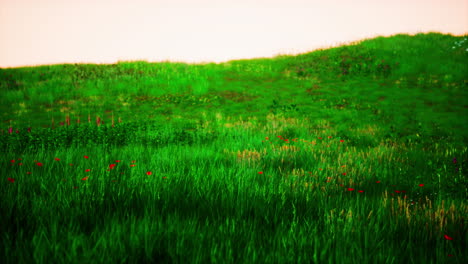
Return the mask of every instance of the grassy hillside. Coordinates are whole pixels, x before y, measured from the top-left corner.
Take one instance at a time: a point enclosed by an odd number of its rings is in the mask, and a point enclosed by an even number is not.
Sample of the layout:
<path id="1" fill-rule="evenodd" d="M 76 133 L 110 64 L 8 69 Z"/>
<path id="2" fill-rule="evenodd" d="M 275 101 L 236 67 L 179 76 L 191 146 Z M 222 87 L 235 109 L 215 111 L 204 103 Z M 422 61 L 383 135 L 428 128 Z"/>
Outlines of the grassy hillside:
<path id="1" fill-rule="evenodd" d="M 137 263 L 266 263 L 467 263 L 468 156 L 468 36 L 459 37 L 431 32 L 412 36 L 402 34 L 364 40 L 358 43 L 297 55 L 206 64 L 128 62 L 106 65 L 72 64 L 0 69 L 1 148 L 7 152 L 0 159 L 0 190 L 2 194 L 0 227 L 1 235 L 0 259 L 7 259 L 7 263 L 49 263 L 53 260 L 66 263 L 110 262 Z"/>
<path id="2" fill-rule="evenodd" d="M 363 41 L 357 44 L 313 52 L 297 56 L 281 56 L 271 59 L 241 60 L 218 64 L 204 64 L 125 62 L 109 65 L 71 64 L 0 70 L 1 109 L 4 126 L 27 127 L 51 126 L 51 118 L 64 121 L 66 114 L 72 119 L 87 119 L 89 113 L 108 121 L 112 113 L 126 121 L 165 120 L 174 116 L 180 116 L 192 120 L 200 117 L 202 111 L 212 115 L 216 112 L 233 116 L 255 116 L 264 120 L 274 107 L 281 109 L 294 105 L 298 116 L 318 118 L 328 114 L 330 123 L 342 122 L 345 115 L 359 115 L 358 125 L 363 125 L 363 118 L 378 119 L 387 118 L 392 119 L 394 125 L 412 125 L 403 117 L 409 113 L 416 126 L 419 122 L 430 127 L 430 121 L 439 121 L 451 126 L 454 133 L 462 131 L 463 120 L 450 113 L 466 114 L 466 93 L 468 70 L 466 49 L 468 42 L 459 37 L 430 33 L 413 36 L 399 35 L 386 38 L 382 37 Z M 455 45 L 460 41 L 464 45 Z"/>

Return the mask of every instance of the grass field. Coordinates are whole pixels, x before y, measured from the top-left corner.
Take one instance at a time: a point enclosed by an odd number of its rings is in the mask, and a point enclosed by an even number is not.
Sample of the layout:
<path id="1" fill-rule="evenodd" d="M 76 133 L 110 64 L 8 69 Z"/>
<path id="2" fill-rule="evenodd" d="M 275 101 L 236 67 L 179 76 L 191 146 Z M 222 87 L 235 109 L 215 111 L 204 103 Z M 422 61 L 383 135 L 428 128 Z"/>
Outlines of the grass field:
<path id="1" fill-rule="evenodd" d="M 467 263 L 468 168 L 468 37 L 430 33 L 381 37 L 299 55 L 206 64 L 126 62 L 109 65 L 74 64 L 0 69 L 0 105 L 2 116 L 0 146 L 4 151 L 0 158 L 0 258 L 3 263 L 359 263 Z"/>

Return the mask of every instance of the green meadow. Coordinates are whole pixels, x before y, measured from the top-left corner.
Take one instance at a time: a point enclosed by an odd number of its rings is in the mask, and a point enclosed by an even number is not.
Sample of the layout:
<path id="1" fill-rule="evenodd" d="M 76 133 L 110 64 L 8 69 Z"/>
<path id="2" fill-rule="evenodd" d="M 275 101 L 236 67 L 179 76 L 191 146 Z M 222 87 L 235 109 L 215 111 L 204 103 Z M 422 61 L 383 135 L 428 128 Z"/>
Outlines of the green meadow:
<path id="1" fill-rule="evenodd" d="M 468 263 L 468 203 L 468 37 L 429 32 L 412 35 L 401 34 L 364 40 L 293 56 L 289 55 L 215 63 L 200 63 L 128 61 L 111 64 L 69 64 L 0 69 L 0 149 L 0 259 L 2 263 L 358 263 Z"/>

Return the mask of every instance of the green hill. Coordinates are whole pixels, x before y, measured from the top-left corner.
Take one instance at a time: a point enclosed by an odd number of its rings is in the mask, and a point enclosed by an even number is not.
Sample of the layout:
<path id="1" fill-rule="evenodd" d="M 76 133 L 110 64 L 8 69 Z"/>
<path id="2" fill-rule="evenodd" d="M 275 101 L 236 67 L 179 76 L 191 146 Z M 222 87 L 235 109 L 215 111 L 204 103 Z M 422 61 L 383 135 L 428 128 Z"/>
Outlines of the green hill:
<path id="1" fill-rule="evenodd" d="M 468 167 L 467 131 L 468 101 L 468 36 L 453 36 L 431 32 L 412 36 L 402 34 L 365 40 L 347 45 L 298 55 L 203 64 L 128 62 L 106 65 L 72 64 L 0 69 L 1 147 L 3 153 L 0 159 L 0 259 L 8 263 L 467 263 Z"/>

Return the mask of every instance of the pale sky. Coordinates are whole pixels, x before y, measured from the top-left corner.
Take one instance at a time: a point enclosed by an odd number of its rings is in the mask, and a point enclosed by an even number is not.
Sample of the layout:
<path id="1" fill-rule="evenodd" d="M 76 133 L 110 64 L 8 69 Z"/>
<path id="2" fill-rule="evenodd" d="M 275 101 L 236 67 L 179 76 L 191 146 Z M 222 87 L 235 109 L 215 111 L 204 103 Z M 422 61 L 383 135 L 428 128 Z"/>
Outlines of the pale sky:
<path id="1" fill-rule="evenodd" d="M 155 62 L 167 60 L 191 63 L 204 62 L 220 62 L 236 59 L 271 57 L 280 54 L 297 54 L 331 46 L 338 46 L 352 41 L 379 36 L 388 36 L 400 33 L 407 34 L 425 33 L 433 31 L 445 34 L 462 35 L 468 33 L 468 0 L 0 0 L 0 68 L 69 63 L 112 63 L 129 60 L 145 60 Z"/>

